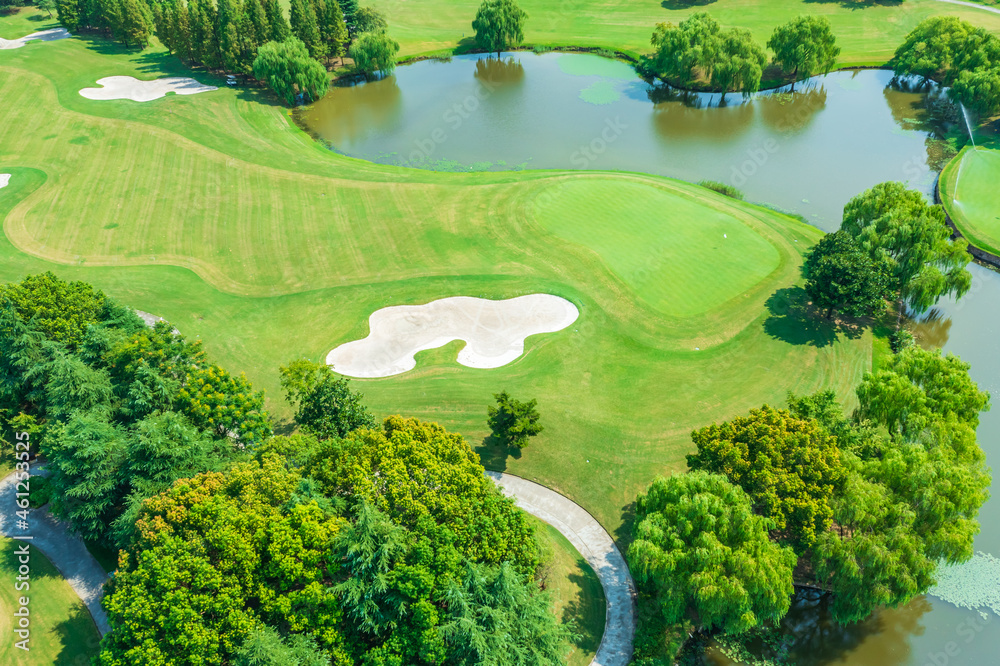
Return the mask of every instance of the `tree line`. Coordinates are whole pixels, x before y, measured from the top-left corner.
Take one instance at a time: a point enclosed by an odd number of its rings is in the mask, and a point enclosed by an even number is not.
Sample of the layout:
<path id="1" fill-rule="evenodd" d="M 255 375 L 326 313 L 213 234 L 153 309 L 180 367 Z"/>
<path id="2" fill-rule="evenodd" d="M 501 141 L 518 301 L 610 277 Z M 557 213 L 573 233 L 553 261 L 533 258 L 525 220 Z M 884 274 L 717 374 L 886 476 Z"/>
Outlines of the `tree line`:
<path id="1" fill-rule="evenodd" d="M 284 395 L 294 409 L 298 434 L 274 437 L 261 392 L 211 361 L 199 342 L 190 342 L 166 321 L 149 328 L 135 313 L 84 282 L 65 282 L 48 272 L 0 287 L 0 426 L 5 433 L 30 432 L 32 445 L 47 462 L 48 478 L 30 477 L 33 492 L 44 483 L 51 511 L 87 539 L 119 551 L 118 567 L 101 600 L 111 623 L 94 663 L 106 666 L 190 663 L 247 666 L 263 664 L 457 666 L 482 663 L 540 666 L 564 665 L 571 632 L 557 621 L 539 578 L 544 572 L 540 546 L 527 516 L 486 477 L 478 458 L 466 440 L 436 424 L 395 416 L 378 423 L 349 384 L 324 365 L 299 358 L 280 369 Z"/>
<path id="2" fill-rule="evenodd" d="M 656 479 L 637 500 L 634 539 L 626 555 L 645 604 L 655 609 L 661 622 L 709 633 L 739 635 L 778 621 L 789 611 L 794 584 L 810 584 L 828 591 L 833 619 L 841 624 L 861 621 L 880 608 L 901 606 L 932 587 L 939 564 L 964 562 L 973 556 L 973 539 L 979 533 L 978 510 L 988 498 L 991 476 L 975 434 L 981 412 L 989 407 L 989 397 L 968 377 L 969 366 L 956 357 L 910 345 L 891 357 L 876 371 L 866 374 L 856 390 L 859 407 L 846 417 L 832 392 L 789 397 L 785 410 L 765 405 L 731 421 L 711 425 L 691 433 L 697 452 L 688 456 L 689 473 Z M 658 649 L 648 630 L 636 648 L 640 664 Z"/>
<path id="3" fill-rule="evenodd" d="M 678 24 L 666 23 L 658 24 L 651 38 L 655 53 L 640 63 L 640 70 L 680 87 L 689 87 L 700 81 L 721 92 L 738 91 L 747 96 L 759 90 L 763 72 L 768 60 L 765 50 L 753 37 L 749 30 L 738 28 L 724 29 L 706 12 L 697 12 Z M 825 17 L 801 16 L 775 29 L 767 44 L 773 53 L 773 62 L 792 78 L 793 84 L 821 72 L 826 74 L 833 67 L 840 52 L 828 21 Z"/>
<path id="4" fill-rule="evenodd" d="M 292 0 L 288 20 L 278 0 L 90 0 L 57 0 L 58 19 L 69 31 L 89 30 L 101 32 L 122 42 L 125 46 L 146 48 L 153 33 L 170 52 L 188 63 L 243 76 L 252 76 L 266 83 L 290 105 L 299 94 L 314 100 L 325 94 L 329 84 L 327 69 L 331 60 L 349 55 L 355 60 L 355 69 L 366 76 L 392 71 L 399 45 L 386 34 L 388 24 L 384 15 L 371 7 L 358 7 L 357 0 L 335 0 Z"/>

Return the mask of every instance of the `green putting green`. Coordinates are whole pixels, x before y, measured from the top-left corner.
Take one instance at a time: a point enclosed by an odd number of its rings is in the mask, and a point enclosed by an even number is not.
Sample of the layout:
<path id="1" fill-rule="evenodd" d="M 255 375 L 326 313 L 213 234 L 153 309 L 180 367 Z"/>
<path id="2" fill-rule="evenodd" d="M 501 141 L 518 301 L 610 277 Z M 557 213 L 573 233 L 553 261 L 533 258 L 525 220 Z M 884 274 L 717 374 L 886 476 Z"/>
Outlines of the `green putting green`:
<path id="1" fill-rule="evenodd" d="M 582 244 L 604 259 L 613 271 L 642 298 L 662 313 L 680 317 L 703 313 L 750 290 L 780 264 L 780 253 L 755 228 L 756 218 L 721 201 L 713 202 L 703 191 L 689 197 L 646 183 L 627 183 L 578 175 L 542 191 L 537 200 L 536 219 L 545 229 L 570 242 Z"/>
<path id="2" fill-rule="evenodd" d="M 1000 16 L 982 9 L 941 3 L 934 0 L 908 0 L 902 2 L 817 2 L 813 0 L 719 0 L 709 3 L 680 0 L 518 0 L 529 16 L 525 26 L 525 43 L 555 46 L 579 46 L 600 47 L 639 53 L 651 51 L 649 42 L 654 26 L 661 22 L 679 22 L 694 12 L 708 12 L 725 26 L 739 26 L 749 29 L 758 40 L 766 43 L 774 27 L 800 15 L 818 15 L 828 17 L 842 49 L 840 65 L 881 64 L 888 60 L 909 31 L 925 18 L 936 15 L 954 15 L 1000 33 Z M 417 3 L 407 0 L 377 0 L 372 4 L 388 14 L 391 35 L 401 42 L 403 56 L 452 49 L 461 44 L 471 45 L 474 34 L 470 25 L 481 0 L 429 0 Z"/>
<path id="3" fill-rule="evenodd" d="M 0 635 L 5 636 L 0 646 L 0 662 L 6 666 L 45 666 L 89 663 L 89 657 L 97 654 L 100 638 L 95 625 L 84 604 L 47 558 L 37 549 L 30 547 L 28 590 L 17 591 L 14 587 L 20 562 L 14 551 L 23 543 L 0 536 L 0 577 L 5 582 L 0 587 Z M 13 614 L 21 607 L 19 601 L 23 597 L 28 598 L 29 639 L 27 652 L 14 646 L 19 639 L 14 633 L 18 620 Z"/>
<path id="4" fill-rule="evenodd" d="M 280 394 L 277 367 L 300 355 L 320 360 L 336 345 L 366 336 L 368 315 L 382 307 L 466 294 L 496 299 L 546 292 L 569 299 L 581 309 L 580 319 L 562 332 L 530 337 L 522 357 L 498 370 L 472 370 L 454 362 L 461 342 L 419 354 L 416 370 L 386 379 L 352 381 L 378 416 L 399 413 L 437 421 L 467 436 L 491 469 L 507 470 L 551 487 L 581 503 L 614 534 L 630 501 L 656 475 L 684 468 L 692 429 L 766 403 L 781 404 L 786 393 L 832 388 L 845 398 L 871 364 L 871 335 L 848 339 L 771 296 L 794 294 L 803 254 L 820 231 L 773 211 L 725 198 L 695 185 L 640 174 L 545 171 L 456 174 L 409 170 L 348 159 L 322 148 L 289 122 L 288 112 L 256 88 L 229 89 L 209 73 L 191 72 L 157 46 L 138 53 L 101 40 L 67 39 L 0 53 L 0 173 L 13 173 L 9 187 L 0 190 L 0 281 L 52 269 L 63 278 L 86 280 L 131 306 L 163 316 L 234 372 L 242 371 L 268 392 L 269 406 L 279 419 L 291 415 Z M 545 431 L 521 454 L 484 445 L 487 403 L 503 388 L 521 399 L 538 398 Z M 77 91 L 111 74 L 148 79 L 170 75 L 192 76 L 221 89 L 188 97 L 172 95 L 148 103 L 85 100 Z M 0 36 L 9 38 L 56 25 L 25 19 L 36 11 L 0 18 Z M 612 206 L 627 206 L 627 225 Z"/>
<path id="5" fill-rule="evenodd" d="M 969 146 L 947 165 L 940 178 L 940 197 L 954 223 L 971 244 L 994 254 L 1000 255 L 1000 151 L 981 147 L 974 150 Z"/>

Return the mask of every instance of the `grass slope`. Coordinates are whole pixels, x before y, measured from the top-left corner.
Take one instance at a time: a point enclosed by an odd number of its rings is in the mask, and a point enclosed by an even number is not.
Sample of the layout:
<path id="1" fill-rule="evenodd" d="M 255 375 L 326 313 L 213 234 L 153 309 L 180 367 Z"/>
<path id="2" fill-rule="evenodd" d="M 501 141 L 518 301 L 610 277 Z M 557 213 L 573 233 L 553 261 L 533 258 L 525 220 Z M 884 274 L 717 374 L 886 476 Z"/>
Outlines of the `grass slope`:
<path id="1" fill-rule="evenodd" d="M 758 40 L 765 43 L 775 27 L 799 15 L 819 15 L 829 18 L 842 49 L 841 65 L 881 64 L 888 60 L 909 31 L 922 20 L 933 15 L 954 15 L 1000 33 L 1000 16 L 981 9 L 940 3 L 933 0 L 921 0 L 858 2 L 827 0 L 720 0 L 707 2 L 678 0 L 518 0 L 529 16 L 525 30 L 525 43 L 558 46 L 594 46 L 634 52 L 650 51 L 649 39 L 656 23 L 679 22 L 694 12 L 707 11 L 723 25 L 749 28 Z M 470 27 L 480 0 L 375 0 L 372 4 L 388 13 L 391 34 L 401 43 L 403 56 L 454 48 L 461 44 L 471 45 L 474 33 Z"/>
<path id="2" fill-rule="evenodd" d="M 803 316 L 796 284 L 803 253 L 821 233 L 790 218 L 677 181 L 635 174 L 544 172 L 453 174 L 406 170 L 347 159 L 325 150 L 289 123 L 286 112 L 257 91 L 228 89 L 187 97 L 171 95 L 149 103 L 86 100 L 77 91 L 106 75 L 191 75 L 160 49 L 135 54 L 103 41 L 69 39 L 0 52 L 0 172 L 14 173 L 10 186 L 0 191 L 0 281 L 50 269 L 66 279 L 85 279 L 132 306 L 164 316 L 235 372 L 243 371 L 270 395 L 270 406 L 280 417 L 289 415 L 278 389 L 277 366 L 299 355 L 321 360 L 332 347 L 367 334 L 367 317 L 378 308 L 458 295 L 504 298 L 541 291 L 569 298 L 582 310 L 580 320 L 560 333 L 528 338 L 524 357 L 490 372 L 464 368 L 453 360 L 461 342 L 420 354 L 416 370 L 397 377 L 353 382 L 378 415 L 401 413 L 435 420 L 469 437 L 489 468 L 513 472 L 552 487 L 579 502 L 613 532 L 627 519 L 628 505 L 653 476 L 684 468 L 692 429 L 766 403 L 781 404 L 787 391 L 806 392 L 830 386 L 846 398 L 872 360 L 870 335 L 853 340 Z M 537 396 L 546 430 L 521 454 L 485 444 L 486 406 L 501 388 L 523 399 Z M 582 180 L 594 185 L 594 204 L 628 193 L 634 210 L 650 216 L 645 223 L 632 220 L 613 236 L 599 225 L 615 223 L 610 207 L 586 225 L 573 226 L 585 213 L 574 204 Z M 0 19 L 0 36 L 11 37 L 53 25 L 27 20 L 24 13 Z M 747 247 L 743 254 L 719 247 L 721 231 Z"/>
<path id="3" fill-rule="evenodd" d="M 593 569 L 567 539 L 555 528 L 531 516 L 530 521 L 535 524 L 537 539 L 548 565 L 543 575 L 545 588 L 553 602 L 553 611 L 563 624 L 569 623 L 577 637 L 572 641 L 567 666 L 589 666 L 603 637 L 606 617 L 606 599 L 599 579 Z"/>
<path id="4" fill-rule="evenodd" d="M 89 663 L 89 657 L 96 654 L 100 639 L 97 629 L 84 604 L 45 556 L 34 547 L 30 547 L 30 590 L 16 591 L 14 587 L 20 564 L 14 551 L 21 543 L 4 537 L 0 538 L 0 607 L 0 662 L 6 666 L 66 666 Z M 29 598 L 30 638 L 28 652 L 15 647 L 14 620 L 13 614 L 19 607 L 18 599 L 24 595 Z"/>
<path id="5" fill-rule="evenodd" d="M 954 223 L 971 244 L 994 254 L 1000 255 L 1000 151 L 981 147 L 975 150 L 970 147 L 965 149 L 945 167 L 940 178 L 940 194 L 942 202 Z"/>

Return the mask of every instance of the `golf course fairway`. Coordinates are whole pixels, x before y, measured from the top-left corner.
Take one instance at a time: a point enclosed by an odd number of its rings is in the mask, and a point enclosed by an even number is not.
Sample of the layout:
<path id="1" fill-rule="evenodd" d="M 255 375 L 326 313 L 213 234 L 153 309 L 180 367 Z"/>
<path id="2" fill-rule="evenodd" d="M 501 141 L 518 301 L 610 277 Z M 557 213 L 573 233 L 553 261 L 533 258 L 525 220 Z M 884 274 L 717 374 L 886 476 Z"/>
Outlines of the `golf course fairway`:
<path id="1" fill-rule="evenodd" d="M 278 388 L 278 366 L 300 356 L 320 360 L 338 344 L 367 336 L 368 317 L 380 308 L 458 296 L 503 299 L 534 293 L 563 297 L 580 309 L 579 319 L 561 331 L 527 338 L 523 356 L 492 371 L 456 364 L 460 341 L 416 354 L 417 368 L 399 376 L 350 382 L 378 416 L 399 413 L 439 422 L 469 438 L 487 467 L 533 479 L 570 497 L 591 512 L 617 539 L 633 498 L 656 475 L 684 469 L 693 429 L 766 403 L 783 405 L 787 390 L 803 393 L 830 387 L 851 404 L 851 389 L 872 365 L 871 333 L 848 335 L 803 309 L 799 270 L 803 254 L 822 233 L 798 220 L 679 181 L 638 174 L 554 171 L 449 173 L 410 170 L 349 159 L 328 151 L 290 123 L 287 112 L 261 89 L 227 88 L 216 76 L 189 70 L 158 46 L 137 53 L 102 40 L 71 38 L 0 53 L 0 173 L 12 174 L 0 197 L 0 279 L 10 281 L 50 269 L 64 279 L 86 280 L 124 303 L 170 320 L 187 338 L 200 339 L 218 362 L 266 389 L 271 413 L 286 424 L 291 413 Z M 545 431 L 520 453 L 487 442 L 486 405 L 502 389 L 521 399 L 537 398 Z M 220 90 L 143 102 L 86 99 L 77 92 L 108 76 L 191 76 Z M 28 10 L 0 20 L 0 37 L 11 38 L 57 25 L 51 21 L 28 21 Z"/>

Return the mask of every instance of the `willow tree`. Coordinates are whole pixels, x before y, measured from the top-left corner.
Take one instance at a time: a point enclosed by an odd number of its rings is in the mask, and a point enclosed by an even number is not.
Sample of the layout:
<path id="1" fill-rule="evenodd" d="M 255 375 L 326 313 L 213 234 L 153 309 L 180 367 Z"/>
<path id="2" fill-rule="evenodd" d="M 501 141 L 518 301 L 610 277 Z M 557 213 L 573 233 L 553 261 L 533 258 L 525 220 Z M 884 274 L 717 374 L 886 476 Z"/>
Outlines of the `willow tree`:
<path id="1" fill-rule="evenodd" d="M 840 53 L 828 19 L 816 16 L 800 16 L 785 24 L 775 28 L 767 45 L 774 53 L 774 60 L 783 71 L 792 73 L 794 91 L 794 83 L 820 73 L 828 73 L 833 67 Z"/>
<path id="2" fill-rule="evenodd" d="M 472 23 L 477 44 L 486 52 L 495 52 L 499 58 L 501 52 L 521 43 L 524 38 L 523 27 L 528 15 L 519 6 L 515 0 L 485 0 L 480 6 Z"/>
<path id="3" fill-rule="evenodd" d="M 754 514 L 748 495 L 721 476 L 702 472 L 692 472 L 668 478 L 657 478 L 637 501 L 634 540 L 628 551 L 629 566 L 638 584 L 655 597 L 666 621 L 673 624 L 689 618 L 696 626 L 732 634 L 745 632 L 766 622 L 777 621 L 787 613 L 793 591 L 792 571 L 797 559 L 792 550 L 769 541 L 768 530 L 774 525 L 770 520 Z"/>
<path id="4" fill-rule="evenodd" d="M 900 299 L 916 312 L 924 312 L 943 296 L 950 295 L 960 299 L 971 287 L 971 274 L 965 269 L 971 260 L 965 239 L 950 240 L 952 233 L 946 222 L 945 212 L 940 205 L 929 205 L 923 195 L 899 182 L 885 182 L 877 185 L 852 199 L 845 207 L 841 228 L 850 234 L 875 261 L 887 265 L 892 275 L 893 287 Z"/>

